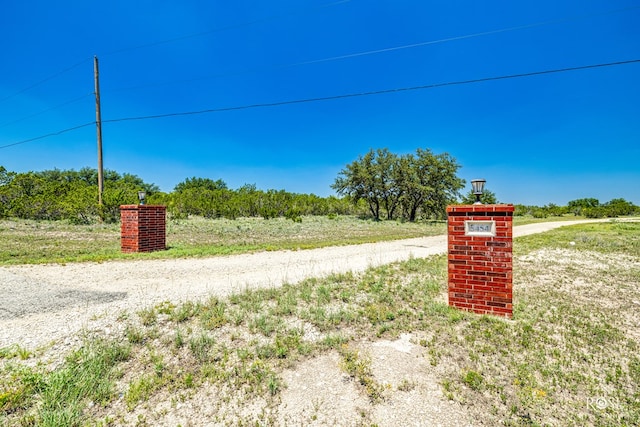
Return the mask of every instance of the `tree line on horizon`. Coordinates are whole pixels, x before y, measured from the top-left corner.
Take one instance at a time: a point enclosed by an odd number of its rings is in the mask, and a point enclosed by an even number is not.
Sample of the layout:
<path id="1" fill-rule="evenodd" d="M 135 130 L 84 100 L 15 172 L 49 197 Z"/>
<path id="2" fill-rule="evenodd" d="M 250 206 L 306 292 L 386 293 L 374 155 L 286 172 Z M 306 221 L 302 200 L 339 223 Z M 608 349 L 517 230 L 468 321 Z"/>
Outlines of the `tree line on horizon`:
<path id="1" fill-rule="evenodd" d="M 386 149 L 372 150 L 345 166 L 331 186 L 339 196 L 320 197 L 313 194 L 290 193 L 284 190 L 260 190 L 253 184 L 246 184 L 237 189 L 229 189 L 225 181 L 196 177 L 188 178 L 176 185 L 170 193 L 163 192 L 154 184 L 147 183 L 136 175 L 108 170 L 104 171 L 103 205 L 98 205 L 98 170 L 86 167 L 78 171 L 57 169 L 35 172 L 17 173 L 0 166 L 0 218 L 16 218 L 38 220 L 67 220 L 81 225 L 98 221 L 119 222 L 120 205 L 138 204 L 138 190 L 146 191 L 147 203 L 166 205 L 170 218 L 186 218 L 193 215 L 208 218 L 262 217 L 266 219 L 284 217 L 299 222 L 303 216 L 355 215 L 363 218 L 412 221 L 444 219 L 447 204 L 470 204 L 476 200 L 472 192 L 461 194 L 466 182 L 456 175 L 460 165 L 448 154 L 435 154 L 429 150 L 418 149 L 415 154 L 397 155 Z M 593 197 L 570 201 L 565 207 L 551 204 L 542 207 L 515 205 L 515 215 L 530 215 L 540 218 L 570 214 L 594 218 L 623 216 L 640 213 L 640 208 L 623 199 L 615 199 L 603 204 Z M 486 190 L 481 199 L 482 203 L 497 203 L 497 198 L 493 192 Z"/>
<path id="2" fill-rule="evenodd" d="M 96 169 L 86 167 L 79 170 L 48 170 L 36 172 L 17 173 L 9 171 L 0 165 L 0 218 L 7 217 L 40 220 L 67 220 L 80 224 L 88 224 L 98 221 L 119 222 L 120 206 L 139 203 L 138 191 L 145 191 L 147 204 L 165 204 L 171 218 L 185 218 L 191 215 L 213 218 L 263 217 L 267 219 L 281 216 L 297 220 L 305 215 L 358 215 L 358 208 L 343 198 L 331 197 L 322 198 L 312 194 L 297 194 L 279 190 L 260 190 L 254 185 L 247 184 L 233 191 L 221 180 L 214 181 L 208 178 L 188 178 L 181 182 L 169 193 L 163 192 L 154 184 L 146 183 L 137 175 L 104 170 L 103 205 L 98 206 L 98 174 Z"/>

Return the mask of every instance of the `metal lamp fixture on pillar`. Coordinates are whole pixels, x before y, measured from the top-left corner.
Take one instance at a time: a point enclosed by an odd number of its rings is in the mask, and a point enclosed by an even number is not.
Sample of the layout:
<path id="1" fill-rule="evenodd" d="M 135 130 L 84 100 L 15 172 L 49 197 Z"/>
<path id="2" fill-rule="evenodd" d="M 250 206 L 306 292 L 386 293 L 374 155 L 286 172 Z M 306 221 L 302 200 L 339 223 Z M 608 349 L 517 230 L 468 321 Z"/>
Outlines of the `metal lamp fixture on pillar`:
<path id="1" fill-rule="evenodd" d="M 138 191 L 138 196 L 140 206 L 145 204 L 146 192 L 144 191 Z"/>
<path id="2" fill-rule="evenodd" d="M 481 205 L 482 203 L 480 199 L 483 193 L 484 187 L 486 180 L 484 179 L 475 179 L 471 181 L 473 192 L 476 198 L 474 205 Z"/>

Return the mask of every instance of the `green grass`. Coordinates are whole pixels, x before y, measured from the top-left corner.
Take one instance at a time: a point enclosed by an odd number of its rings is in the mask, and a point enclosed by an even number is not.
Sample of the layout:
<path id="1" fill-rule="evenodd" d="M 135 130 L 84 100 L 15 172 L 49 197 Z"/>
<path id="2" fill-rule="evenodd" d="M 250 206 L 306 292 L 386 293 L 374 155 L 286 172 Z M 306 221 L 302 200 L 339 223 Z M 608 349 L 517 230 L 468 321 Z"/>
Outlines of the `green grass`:
<path id="1" fill-rule="evenodd" d="M 332 217 L 303 217 L 301 223 L 282 218 L 266 220 L 259 218 L 241 218 L 236 220 L 193 218 L 168 221 L 166 233 L 168 250 L 141 254 L 123 254 L 120 250 L 120 224 L 77 225 L 58 221 L 0 220 L 0 265 L 80 262 L 93 261 L 97 262 L 122 259 L 155 259 L 225 255 L 267 250 L 296 249 L 309 249 L 330 246 L 365 243 L 444 234 L 447 226 L 444 221 L 411 223 L 407 222 L 362 220 L 354 217 L 341 216 Z M 574 220 L 574 216 L 540 219 L 525 217 L 514 217 L 514 225 L 520 225 L 543 221 Z"/>
<path id="2" fill-rule="evenodd" d="M 63 426 L 80 426 L 85 417 L 83 413 L 89 405 L 106 405 L 114 399 L 114 381 L 120 374 L 116 367 L 129 358 L 130 350 L 129 346 L 98 339 L 87 342 L 85 346 L 70 354 L 62 366 L 50 372 L 17 364 L 5 364 L 0 374 L 2 387 L 0 391 L 0 421 L 11 414 L 24 412 L 18 425 L 31 425 L 56 427 Z"/>
<path id="3" fill-rule="evenodd" d="M 545 233 L 528 236 L 527 239 L 519 240 L 514 245 L 514 250 L 516 254 L 524 253 L 543 248 L 590 250 L 605 253 L 622 253 L 640 257 L 640 222 L 625 222 L 613 219 L 611 221 L 602 223 L 590 223 L 561 228 L 551 233 Z"/>
<path id="4" fill-rule="evenodd" d="M 143 254 L 121 254 L 120 249 L 120 229 L 118 224 L 74 225 L 59 221 L 0 220 L 0 265 L 19 264 L 58 263 L 123 259 L 147 259 L 216 256 L 256 251 L 289 249 L 294 250 L 391 240 L 441 234 L 445 233 L 446 227 L 445 222 L 407 223 L 392 221 L 382 221 L 378 222 L 350 217 L 339 216 L 334 218 L 322 217 L 304 217 L 300 223 L 283 218 L 266 220 L 259 218 L 241 218 L 236 220 L 195 218 L 167 221 L 167 242 L 168 250 Z"/>
<path id="5" fill-rule="evenodd" d="M 390 388 L 374 380 L 368 355 L 351 344 L 382 338 L 392 339 L 408 331 L 424 349 L 424 356 L 438 374 L 444 397 L 459 402 L 472 416 L 489 424 L 517 426 L 556 425 L 640 426 L 640 326 L 637 322 L 638 306 L 632 301 L 640 301 L 640 223 L 609 222 L 566 227 L 542 234 L 520 238 L 515 241 L 514 295 L 515 309 L 513 320 L 471 314 L 450 308 L 441 300 L 447 286 L 446 256 L 436 256 L 373 268 L 361 274 L 341 274 L 274 289 L 248 291 L 226 298 L 213 298 L 205 302 L 163 303 L 119 319 L 127 332 L 112 341 L 87 341 L 84 347 L 69 356 L 65 364 L 51 372 L 24 364 L 21 347 L 0 350 L 0 425 L 106 425 L 105 420 L 119 420 L 122 415 L 115 410 L 118 392 L 122 395 L 128 411 L 137 410 L 162 393 L 180 401 L 206 383 L 231 391 L 225 399 L 249 399 L 258 395 L 270 406 L 284 387 L 280 375 L 283 369 L 330 351 L 340 355 L 343 368 L 373 405 L 383 401 Z M 580 268 L 570 262 L 560 263 L 558 258 L 586 261 Z M 237 424 L 253 424 L 257 420 L 238 416 Z M 304 331 L 312 330 L 316 336 L 312 341 Z M 620 254 L 628 261 L 618 265 Z M 551 259 L 540 258 L 551 250 Z"/>
<path id="6" fill-rule="evenodd" d="M 369 356 L 361 354 L 358 350 L 351 349 L 345 344 L 339 348 L 339 352 L 342 358 L 341 362 L 341 366 L 349 376 L 353 378 L 363 387 L 366 394 L 372 402 L 376 403 L 383 400 L 385 390 L 391 387 L 378 383 L 374 378 L 371 366 L 371 360 Z"/>
<path id="7" fill-rule="evenodd" d="M 568 221 L 583 220 L 587 218 L 583 216 L 576 216 L 572 214 L 569 214 L 561 216 L 551 216 L 544 218 L 535 218 L 531 215 L 521 216 L 513 216 L 513 224 L 517 226 L 518 225 L 524 225 L 536 223 L 550 222 L 563 221 Z"/>

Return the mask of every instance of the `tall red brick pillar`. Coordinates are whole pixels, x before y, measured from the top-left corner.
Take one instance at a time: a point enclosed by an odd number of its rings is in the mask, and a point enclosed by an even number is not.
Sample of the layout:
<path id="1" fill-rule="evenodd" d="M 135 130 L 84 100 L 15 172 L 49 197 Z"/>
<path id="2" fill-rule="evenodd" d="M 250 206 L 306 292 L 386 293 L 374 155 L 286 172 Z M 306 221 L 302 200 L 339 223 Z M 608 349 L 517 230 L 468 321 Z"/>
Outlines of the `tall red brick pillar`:
<path id="1" fill-rule="evenodd" d="M 492 314 L 511 318 L 513 313 L 512 294 L 512 224 L 514 205 L 459 205 L 447 207 L 448 225 L 448 293 L 449 305 L 461 309 L 481 314 Z"/>
<path id="2" fill-rule="evenodd" d="M 166 206 L 152 205 L 120 205 L 121 219 L 121 251 L 126 253 L 141 252 L 148 252 L 162 250 L 166 250 Z"/>

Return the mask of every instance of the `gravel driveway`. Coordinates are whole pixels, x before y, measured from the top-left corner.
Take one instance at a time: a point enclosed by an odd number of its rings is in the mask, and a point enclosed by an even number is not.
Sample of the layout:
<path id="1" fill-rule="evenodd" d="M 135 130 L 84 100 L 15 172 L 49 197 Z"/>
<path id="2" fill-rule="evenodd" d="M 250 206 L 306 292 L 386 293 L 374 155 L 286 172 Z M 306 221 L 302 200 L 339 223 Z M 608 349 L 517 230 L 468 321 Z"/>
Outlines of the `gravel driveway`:
<path id="1" fill-rule="evenodd" d="M 446 252 L 446 235 L 387 242 L 296 251 L 278 251 L 199 259 L 184 259 L 106 262 L 59 265 L 32 265 L 0 267 L 0 347 L 17 344 L 29 349 L 53 342 L 68 347 L 83 328 L 108 331 L 117 316 L 125 310 L 134 312 L 163 301 L 179 302 L 206 298 L 212 295 L 223 296 L 250 288 L 273 287 L 288 283 L 296 283 L 308 277 L 320 277 L 335 273 L 362 271 L 370 267 L 407 259 L 425 257 Z M 554 228 L 590 221 L 565 221 L 534 224 L 514 227 L 514 237 L 546 231 Z"/>

